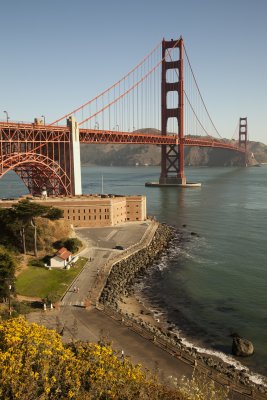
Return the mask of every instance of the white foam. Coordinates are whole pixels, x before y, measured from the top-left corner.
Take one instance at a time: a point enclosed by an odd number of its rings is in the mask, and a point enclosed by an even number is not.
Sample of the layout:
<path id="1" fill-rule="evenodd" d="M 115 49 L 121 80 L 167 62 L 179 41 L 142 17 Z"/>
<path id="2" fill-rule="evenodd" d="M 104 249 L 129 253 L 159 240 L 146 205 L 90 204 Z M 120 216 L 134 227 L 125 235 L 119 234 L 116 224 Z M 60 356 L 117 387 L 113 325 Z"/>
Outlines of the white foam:
<path id="1" fill-rule="evenodd" d="M 194 348 L 199 353 L 217 357 L 227 364 L 233 366 L 238 370 L 244 370 L 251 382 L 267 387 L 267 377 L 253 372 L 247 367 L 229 355 L 222 352 L 200 347 L 195 345 L 187 339 L 181 336 L 183 332 L 174 324 L 168 324 L 171 328 L 176 327 L 173 330 L 181 340 L 182 344 L 189 349 Z M 158 262 L 155 263 L 152 267 L 149 274 L 153 274 L 153 269 L 157 268 L 161 271 L 168 267 L 169 263 L 176 258 L 181 256 L 188 259 L 194 260 L 201 264 L 207 263 L 208 260 L 200 259 L 199 255 L 192 255 L 192 241 L 182 243 L 182 249 L 180 241 L 181 235 L 176 234 L 168 252 L 163 254 Z M 155 320 L 159 320 L 158 316 L 162 316 L 161 321 L 166 323 L 164 316 L 166 313 L 156 309 L 147 307 L 152 314 Z M 205 245 L 208 246 L 204 237 L 192 236 L 194 248 Z M 141 293 L 143 289 L 151 286 L 146 280 L 146 285 L 140 283 L 135 286 L 141 296 L 144 305 L 146 302 Z M 218 264 L 220 263 L 214 260 L 213 264 Z M 212 262 L 209 259 L 209 264 Z"/>
<path id="2" fill-rule="evenodd" d="M 181 331 L 180 330 L 176 328 L 174 332 L 179 335 L 181 342 L 184 346 L 190 349 L 195 348 L 199 354 L 200 353 L 217 357 L 227 364 L 230 365 L 234 366 L 237 370 L 245 370 L 246 373 L 248 377 L 253 383 L 267 387 L 267 377 L 264 376 L 253 372 L 249 370 L 249 368 L 245 366 L 241 363 L 235 359 L 233 357 L 222 352 L 216 351 L 202 347 L 197 346 L 184 337 L 180 337 L 180 335 Z"/>

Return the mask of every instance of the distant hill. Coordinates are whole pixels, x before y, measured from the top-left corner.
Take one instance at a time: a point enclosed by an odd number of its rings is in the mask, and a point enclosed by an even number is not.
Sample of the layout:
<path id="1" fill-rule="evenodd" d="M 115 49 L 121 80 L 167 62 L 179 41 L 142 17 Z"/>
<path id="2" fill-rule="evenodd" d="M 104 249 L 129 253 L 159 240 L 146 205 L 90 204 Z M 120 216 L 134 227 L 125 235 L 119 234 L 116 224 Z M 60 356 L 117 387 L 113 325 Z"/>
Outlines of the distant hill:
<path id="1" fill-rule="evenodd" d="M 161 158 L 161 147 L 156 145 L 139 145 L 105 144 L 91 144 L 89 145 L 81 144 L 81 160 L 82 164 L 113 166 L 159 165 Z M 189 146 L 185 148 L 185 164 L 193 166 L 237 166 L 242 162 L 240 154 L 230 150 Z M 254 165 L 263 162 L 267 162 L 267 147 L 264 143 L 248 141 L 249 159 L 249 164 Z M 144 133 L 151 133 L 158 134 L 159 132 L 152 129 L 144 129 L 138 131 Z M 224 141 L 231 141 L 226 139 Z"/>

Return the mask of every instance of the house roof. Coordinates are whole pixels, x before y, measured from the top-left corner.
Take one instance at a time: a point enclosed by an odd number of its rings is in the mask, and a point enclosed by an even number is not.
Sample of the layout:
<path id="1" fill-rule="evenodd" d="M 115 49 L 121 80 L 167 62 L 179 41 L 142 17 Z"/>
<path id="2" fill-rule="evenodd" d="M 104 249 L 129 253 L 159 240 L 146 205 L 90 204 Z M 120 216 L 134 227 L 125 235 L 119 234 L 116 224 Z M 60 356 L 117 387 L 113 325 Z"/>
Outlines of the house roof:
<path id="1" fill-rule="evenodd" d="M 57 252 L 56 255 L 57 256 L 61 258 L 61 259 L 66 260 L 72 255 L 72 253 L 68 251 L 65 247 L 60 248 Z"/>

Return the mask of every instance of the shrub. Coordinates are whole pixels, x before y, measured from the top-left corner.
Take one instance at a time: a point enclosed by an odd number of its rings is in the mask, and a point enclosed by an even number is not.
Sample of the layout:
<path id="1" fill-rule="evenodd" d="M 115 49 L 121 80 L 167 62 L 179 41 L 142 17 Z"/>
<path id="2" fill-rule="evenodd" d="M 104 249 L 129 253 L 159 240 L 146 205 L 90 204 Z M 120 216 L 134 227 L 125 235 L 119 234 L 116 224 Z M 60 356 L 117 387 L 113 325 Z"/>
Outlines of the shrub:
<path id="1" fill-rule="evenodd" d="M 57 241 L 53 243 L 53 247 L 58 250 L 59 249 L 63 247 L 65 247 L 64 242 L 68 239 L 63 239 L 65 238 L 58 240 Z"/>
<path id="2" fill-rule="evenodd" d="M 82 243 L 79 239 L 75 238 L 70 238 L 64 241 L 64 247 L 68 248 L 66 249 L 73 253 L 77 252 L 82 245 Z"/>
<path id="3" fill-rule="evenodd" d="M 82 245 L 82 242 L 77 238 L 63 238 L 53 243 L 53 247 L 56 249 L 60 249 L 60 248 L 64 247 L 68 250 L 73 253 L 77 252 Z"/>
<path id="4" fill-rule="evenodd" d="M 4 248 L 0 245 L 0 298 L 5 298 L 9 297 L 10 293 L 14 293 L 15 291 L 14 280 L 15 282 L 15 273 L 16 263 L 14 259 L 10 253 Z"/>
<path id="5" fill-rule="evenodd" d="M 45 216 L 47 218 L 51 220 L 57 220 L 61 218 L 63 218 L 64 212 L 62 209 L 54 208 L 56 207 L 51 207 Z"/>
<path id="6" fill-rule="evenodd" d="M 20 317 L 0 323 L 0 398 L 7 400 L 11 399 L 30 400 L 42 399 L 65 400 L 69 399 L 78 400 L 138 400 L 209 400 L 214 399 L 226 400 L 225 395 L 216 391 L 214 385 L 208 381 L 201 379 L 185 380 L 180 388 L 172 388 L 159 383 L 156 377 L 143 372 L 140 365 L 135 366 L 126 358 L 120 360 L 110 346 L 103 344 L 74 342 L 69 345 L 64 345 L 60 337 L 56 332 L 35 324 L 29 324 L 24 318 Z"/>
<path id="7" fill-rule="evenodd" d="M 44 261 L 41 259 L 33 259 L 29 261 L 29 265 L 31 266 L 44 268 L 45 264 L 44 266 Z"/>

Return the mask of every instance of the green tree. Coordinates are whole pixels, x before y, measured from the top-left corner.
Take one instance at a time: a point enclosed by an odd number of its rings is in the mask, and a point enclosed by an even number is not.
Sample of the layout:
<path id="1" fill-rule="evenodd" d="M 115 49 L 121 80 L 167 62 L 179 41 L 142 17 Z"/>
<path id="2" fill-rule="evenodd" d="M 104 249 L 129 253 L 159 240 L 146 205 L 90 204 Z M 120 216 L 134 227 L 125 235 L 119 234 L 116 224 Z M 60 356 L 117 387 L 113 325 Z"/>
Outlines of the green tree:
<path id="1" fill-rule="evenodd" d="M 64 247 L 68 250 L 73 253 L 77 252 L 82 245 L 82 243 L 79 239 L 75 238 L 70 238 L 64 241 Z"/>
<path id="2" fill-rule="evenodd" d="M 68 238 L 63 238 L 59 240 L 57 240 L 57 241 L 53 243 L 53 247 L 58 250 L 59 249 L 63 247 L 65 247 L 65 242 L 67 239 Z"/>
<path id="3" fill-rule="evenodd" d="M 37 256 L 37 226 L 35 221 L 36 217 L 48 218 L 52 221 L 63 217 L 63 211 L 57 208 L 39 204 L 26 199 L 19 202 L 8 208 L 0 208 L 0 225 L 1 227 L 0 244 L 11 250 L 18 250 L 26 254 L 28 245 L 33 243 L 35 255 Z M 26 235 L 28 240 L 26 242 Z M 29 238 L 31 239 L 29 243 Z"/>
<path id="4" fill-rule="evenodd" d="M 61 218 L 63 218 L 64 212 L 63 210 L 58 208 L 53 207 L 52 206 L 44 217 L 49 219 L 52 220 L 57 220 Z"/>
<path id="5" fill-rule="evenodd" d="M 21 227 L 19 222 L 16 218 L 14 209 L 10 208 L 0 208 L 0 221 L 1 231 L 0 240 L 0 244 L 9 249 L 15 248 L 20 249 L 21 247 L 21 241 L 20 237 Z"/>
<path id="6" fill-rule="evenodd" d="M 21 221 L 21 233 L 23 244 L 23 250 L 24 254 L 26 253 L 25 234 L 25 228 L 31 226 L 33 227 L 34 231 L 34 253 L 37 258 L 37 227 L 34 218 L 38 217 L 43 216 L 49 212 L 50 207 L 44 206 L 37 203 L 31 202 L 27 199 L 19 201 L 18 203 L 12 205 L 12 207 L 15 211 L 15 215 L 17 220 Z"/>
<path id="7" fill-rule="evenodd" d="M 0 296 L 1 298 L 5 298 L 9 297 L 10 293 L 10 292 L 14 293 L 15 289 L 14 285 L 16 264 L 14 259 L 13 258 L 7 250 L 0 246 Z"/>
<path id="8" fill-rule="evenodd" d="M 64 247 L 68 250 L 73 253 L 77 252 L 82 245 L 82 242 L 77 238 L 63 238 L 53 243 L 53 247 L 56 249 L 60 249 L 60 248 Z"/>

